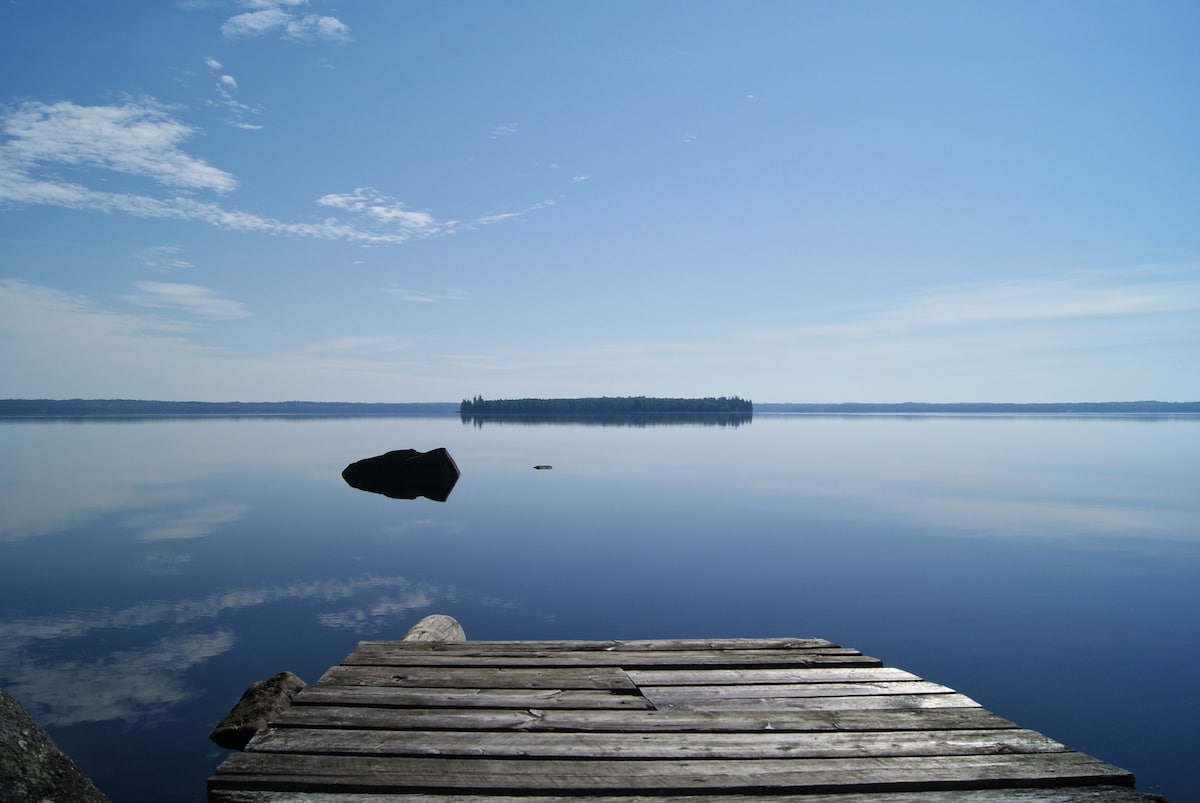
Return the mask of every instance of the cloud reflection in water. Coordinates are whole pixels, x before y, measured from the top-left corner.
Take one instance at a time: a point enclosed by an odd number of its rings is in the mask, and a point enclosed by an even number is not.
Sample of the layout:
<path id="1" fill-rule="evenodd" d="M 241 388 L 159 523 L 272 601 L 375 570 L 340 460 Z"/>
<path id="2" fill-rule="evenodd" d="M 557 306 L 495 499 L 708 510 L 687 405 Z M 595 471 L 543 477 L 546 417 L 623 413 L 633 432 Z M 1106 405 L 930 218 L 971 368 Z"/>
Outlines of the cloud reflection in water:
<path id="1" fill-rule="evenodd" d="M 358 631 L 371 627 L 382 628 L 414 610 L 426 609 L 440 599 L 456 594 L 427 583 L 415 583 L 402 576 L 364 576 L 352 578 L 296 582 L 284 585 L 226 590 L 200 598 L 166 602 L 149 602 L 118 609 L 101 608 L 0 621 L 0 683 L 26 704 L 44 724 L 61 725 L 107 720 L 134 721 L 148 717 L 162 717 L 166 710 L 194 696 L 185 680 L 186 672 L 233 648 L 238 638 L 229 625 L 194 633 L 179 631 L 240 609 L 303 600 L 333 602 L 378 593 L 378 598 L 346 610 L 317 613 L 318 622 L 328 627 L 345 627 Z M 121 648 L 98 654 L 81 648 L 79 642 L 88 642 L 92 650 L 99 639 L 121 640 L 114 630 L 167 628 L 168 634 L 142 646 Z"/>

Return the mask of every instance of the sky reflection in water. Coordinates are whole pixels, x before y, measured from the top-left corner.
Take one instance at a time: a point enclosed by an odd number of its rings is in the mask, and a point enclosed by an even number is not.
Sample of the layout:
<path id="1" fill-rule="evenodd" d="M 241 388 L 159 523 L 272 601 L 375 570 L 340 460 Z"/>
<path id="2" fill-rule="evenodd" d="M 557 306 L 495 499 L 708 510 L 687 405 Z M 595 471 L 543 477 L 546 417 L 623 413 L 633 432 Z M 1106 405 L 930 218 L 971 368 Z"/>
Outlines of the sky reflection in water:
<path id="1" fill-rule="evenodd" d="M 1143 790 L 1187 794 L 1183 752 L 1198 708 L 1187 667 L 1200 653 L 1193 615 L 1200 600 L 1199 420 L 1012 418 L 834 418 L 760 415 L 741 427 L 662 426 L 641 428 L 532 425 L 464 425 L 455 418 L 12 423 L 0 424 L 0 605 L 0 684 L 24 702 L 115 800 L 203 799 L 203 780 L 223 755 L 205 737 L 249 682 L 287 668 L 311 682 L 363 638 L 397 638 L 418 617 L 436 611 L 458 616 L 471 638 L 603 638 L 796 635 L 829 637 L 964 692 L 1007 717 L 1134 771 Z M 394 500 L 348 488 L 339 475 L 345 464 L 389 449 L 447 447 L 463 473 L 447 503 Z M 132 789 L 125 773 L 131 765 L 150 766 L 150 781 Z"/>

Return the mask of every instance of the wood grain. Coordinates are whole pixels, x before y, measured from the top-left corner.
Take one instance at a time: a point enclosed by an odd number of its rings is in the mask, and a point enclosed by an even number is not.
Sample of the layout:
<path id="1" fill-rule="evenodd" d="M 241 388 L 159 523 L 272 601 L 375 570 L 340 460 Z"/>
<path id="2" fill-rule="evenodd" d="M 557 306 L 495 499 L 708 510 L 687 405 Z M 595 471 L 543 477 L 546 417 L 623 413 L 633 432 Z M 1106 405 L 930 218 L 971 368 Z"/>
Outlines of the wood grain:
<path id="1" fill-rule="evenodd" d="M 229 756 L 209 780 L 209 800 L 218 803 L 328 803 L 359 798 L 372 803 L 406 803 L 417 800 L 542 800 L 716 801 L 789 800 L 807 803 L 992 803 L 1005 802 L 1127 803 L 1153 799 L 1135 791 L 1131 774 L 997 716 L 962 694 L 823 639 L 774 638 L 612 641 L 482 642 L 431 640 L 365 642 L 309 687 L 239 754 Z"/>

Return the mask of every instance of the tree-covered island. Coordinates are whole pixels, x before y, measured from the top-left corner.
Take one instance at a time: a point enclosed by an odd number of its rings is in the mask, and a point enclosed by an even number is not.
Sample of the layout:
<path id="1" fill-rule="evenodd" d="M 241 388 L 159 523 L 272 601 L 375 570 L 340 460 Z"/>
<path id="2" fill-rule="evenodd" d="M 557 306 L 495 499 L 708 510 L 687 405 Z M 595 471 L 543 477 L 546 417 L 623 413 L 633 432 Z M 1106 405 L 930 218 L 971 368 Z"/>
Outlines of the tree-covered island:
<path id="1" fill-rule="evenodd" d="M 461 415 L 564 415 L 604 415 L 696 413 L 753 413 L 753 403 L 735 396 L 729 397 L 682 398 L 632 397 L 598 397 L 551 399 L 530 398 L 488 400 L 476 395 L 475 399 L 463 399 L 460 408 Z"/>

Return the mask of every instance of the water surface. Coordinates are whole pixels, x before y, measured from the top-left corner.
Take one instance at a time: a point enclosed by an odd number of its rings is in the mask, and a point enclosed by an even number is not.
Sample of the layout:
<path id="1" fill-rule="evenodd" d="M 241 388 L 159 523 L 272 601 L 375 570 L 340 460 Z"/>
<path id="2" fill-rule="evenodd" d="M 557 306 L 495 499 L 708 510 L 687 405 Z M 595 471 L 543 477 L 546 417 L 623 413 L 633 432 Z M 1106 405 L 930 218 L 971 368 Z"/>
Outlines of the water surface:
<path id="1" fill-rule="evenodd" d="M 0 434 L 0 685 L 19 698 L 114 801 L 203 800 L 205 778 L 225 755 L 206 736 L 250 682 L 287 668 L 311 683 L 362 639 L 396 638 L 428 612 L 453 614 L 473 639 L 821 636 L 957 689 L 1011 719 L 1134 772 L 1140 788 L 1183 801 L 1199 797 L 1189 770 L 1198 704 L 1193 668 L 1200 657 L 1200 419 L 1151 417 L 797 416 L 759 414 L 749 424 L 616 426 L 462 423 L 457 418 L 295 419 L 3 422 Z M 351 489 L 339 477 L 346 464 L 390 449 L 447 447 L 463 472 L 448 501 L 396 500 Z"/>

